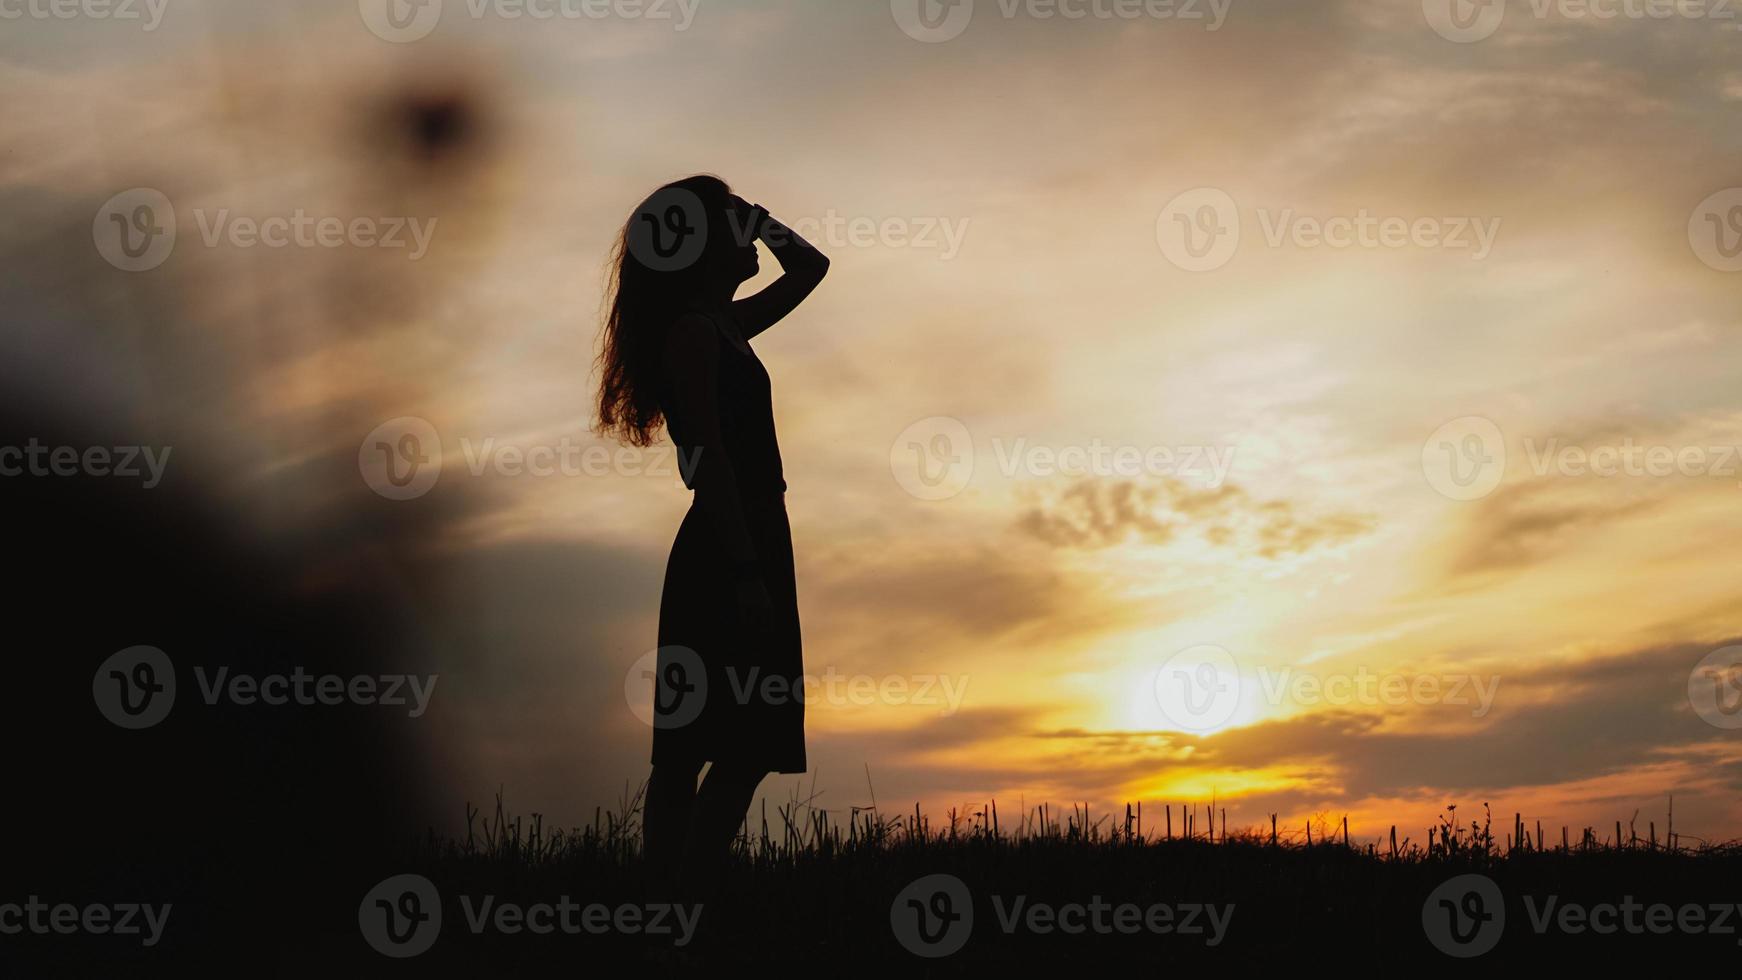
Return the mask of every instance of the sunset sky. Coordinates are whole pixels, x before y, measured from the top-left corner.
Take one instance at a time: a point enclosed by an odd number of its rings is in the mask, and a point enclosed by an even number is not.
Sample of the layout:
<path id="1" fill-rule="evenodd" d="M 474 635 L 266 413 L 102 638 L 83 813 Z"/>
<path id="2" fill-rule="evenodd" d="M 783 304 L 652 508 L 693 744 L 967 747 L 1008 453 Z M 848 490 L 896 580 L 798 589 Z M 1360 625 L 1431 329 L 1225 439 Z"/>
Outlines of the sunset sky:
<path id="1" fill-rule="evenodd" d="M 1742 636 L 1742 389 L 1742 258 L 1742 17 L 1601 18 L 1515 1 L 1489 37 L 1457 42 L 1435 31 L 1435 0 L 1203 0 L 1166 18 L 1106 0 L 1081 17 L 1038 17 L 1049 5 L 981 0 L 958 37 L 920 41 L 902 29 L 903 0 L 663 3 L 672 16 L 520 18 L 450 0 L 429 37 L 398 44 L 375 35 L 352 0 L 289 4 L 170 0 L 155 31 L 121 21 L 0 19 L 0 197 L 21 221 L 1 234 L 10 254 L 75 255 L 77 261 L 10 282 L 1 298 L 38 304 L 37 329 L 7 341 L 49 365 L 67 356 L 53 323 L 101 322 L 107 410 L 197 418 L 210 444 L 190 447 L 246 526 L 311 527 L 342 505 L 424 522 L 406 552 L 449 599 L 422 611 L 439 688 L 415 733 L 453 810 L 503 789 L 512 806 L 579 823 L 646 776 L 650 734 L 624 694 L 632 664 L 653 648 L 662 564 L 689 498 L 656 452 L 628 467 L 542 476 L 471 464 L 486 450 L 587 447 L 604 257 L 632 206 L 662 181 L 708 170 L 805 233 L 834 260 L 820 292 L 756 345 L 774 380 L 810 674 L 905 686 L 909 693 L 810 705 L 810 774 L 765 782 L 771 804 L 799 794 L 840 813 L 875 801 L 885 809 L 1122 803 L 1218 803 L 1234 827 L 1349 815 L 1353 834 L 1420 833 L 1446 804 L 1572 827 L 1662 817 L 1673 792 L 1677 831 L 1705 838 L 1742 837 L 1742 742 L 1690 704 L 1690 672 Z M 435 218 L 427 256 L 380 248 L 250 248 L 201 236 L 225 213 Z M 175 254 L 149 273 L 112 270 L 91 249 L 92 218 L 116 193 L 158 188 L 177 209 Z M 355 462 L 365 435 L 403 415 L 427 419 L 441 435 L 444 470 L 427 496 L 390 503 L 367 491 Z M 378 138 L 395 92 L 458 93 L 470 112 L 456 160 L 407 164 Z M 1156 677 L 1178 651 L 1225 650 L 1218 680 L 1240 693 L 1226 718 L 1196 731 L 1165 710 Z M 1061 473 L 1046 460 L 1097 450 L 1200 465 Z M 1596 474 L 1578 460 L 1622 448 L 1681 461 L 1667 471 Z M 1311 684 L 1364 679 L 1380 690 L 1436 684 L 1447 697 L 1311 697 Z M 916 480 L 915 443 L 959 460 L 944 500 Z M 1491 491 L 1475 497 L 1450 470 L 1498 450 Z M 1195 255 L 1178 236 L 1212 229 L 1228 252 Z M 1338 218 L 1375 236 L 1336 247 Z"/>

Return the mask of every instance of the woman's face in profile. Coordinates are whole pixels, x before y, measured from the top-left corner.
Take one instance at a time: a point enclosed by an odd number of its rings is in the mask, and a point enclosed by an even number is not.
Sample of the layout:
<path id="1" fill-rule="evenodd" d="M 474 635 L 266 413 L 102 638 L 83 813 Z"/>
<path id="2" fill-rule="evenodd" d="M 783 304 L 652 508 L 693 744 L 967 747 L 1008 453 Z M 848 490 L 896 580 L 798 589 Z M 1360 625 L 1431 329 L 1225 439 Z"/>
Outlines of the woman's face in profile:
<path id="1" fill-rule="evenodd" d="M 760 267 L 756 245 L 748 230 L 743 216 L 727 211 L 716 216 L 710 223 L 710 239 L 715 227 L 724 228 L 727 241 L 723 243 L 710 241 L 705 260 L 708 280 L 735 287 L 756 276 Z"/>
<path id="2" fill-rule="evenodd" d="M 755 277 L 759 271 L 759 256 L 754 240 L 741 240 L 735 239 L 728 257 L 733 281 L 741 283 Z"/>
<path id="3" fill-rule="evenodd" d="M 759 257 L 752 228 L 753 206 L 734 193 L 728 197 L 729 212 L 722 216 L 733 233 L 732 245 L 727 259 L 731 281 L 741 283 L 754 277 L 759 271 Z"/>

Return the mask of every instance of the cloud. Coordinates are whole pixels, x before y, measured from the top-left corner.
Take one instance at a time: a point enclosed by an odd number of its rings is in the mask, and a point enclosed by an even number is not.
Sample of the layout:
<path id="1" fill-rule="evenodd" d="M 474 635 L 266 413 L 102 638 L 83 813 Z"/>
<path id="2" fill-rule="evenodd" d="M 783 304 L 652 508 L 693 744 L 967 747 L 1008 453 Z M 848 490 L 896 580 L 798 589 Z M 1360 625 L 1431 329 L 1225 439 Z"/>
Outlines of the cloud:
<path id="1" fill-rule="evenodd" d="M 1018 651 L 1044 652 L 1082 645 L 1100 635 L 1136 624 L 1150 611 L 1108 588 L 1097 577 L 1071 573 L 1055 564 L 1046 550 L 1025 541 L 967 540 L 951 537 L 805 533 L 800 543 L 799 591 L 806 632 L 807 661 L 875 672 L 962 669 L 991 660 L 1005 662 Z"/>
<path id="2" fill-rule="evenodd" d="M 1520 424 L 1512 434 L 1510 478 L 1488 496 L 1469 504 L 1455 519 L 1448 547 L 1448 573 L 1454 578 L 1529 570 L 1587 547 L 1614 543 L 1626 537 L 1653 538 L 1653 528 L 1674 522 L 1731 496 L 1742 464 L 1742 418 L 1729 409 L 1710 413 L 1679 413 L 1666 417 L 1646 417 L 1633 413 L 1532 431 Z"/>
<path id="3" fill-rule="evenodd" d="M 1689 670 L 1712 649 L 1738 642 L 1731 639 L 1708 643 L 1683 643 L 1639 649 L 1599 659 L 1537 663 L 1500 673 L 1496 710 L 1478 723 L 1463 704 L 1412 705 L 1405 711 L 1326 710 L 1242 727 L 1207 736 L 1167 732 L 1059 730 L 1035 734 L 1048 738 L 1078 740 L 1104 754 L 1119 755 L 1121 746 L 1148 752 L 1157 774 L 1187 758 L 1193 768 L 1226 774 L 1291 767 L 1336 788 L 1332 795 L 1346 805 L 1368 798 L 1402 797 L 1431 792 L 1467 798 L 1476 793 L 1514 793 L 1646 769 L 1680 753 L 1727 748 L 1731 737 L 1692 714 L 1687 697 Z"/>
<path id="4" fill-rule="evenodd" d="M 1505 486 L 1481 501 L 1457 533 L 1461 548 L 1452 560 L 1451 572 L 1458 576 L 1495 572 L 1516 572 L 1550 559 L 1565 550 L 1576 546 L 1582 536 L 1600 529 L 1613 531 L 1616 525 L 1652 511 L 1660 502 L 1650 499 L 1581 499 L 1546 480 Z"/>
<path id="5" fill-rule="evenodd" d="M 1734 285 L 1689 252 L 1689 209 L 1738 178 L 1724 125 L 1739 93 L 1731 33 L 1692 24 L 1542 22 L 1517 7 L 1492 42 L 1456 46 L 1433 35 L 1416 3 L 1250 1 L 1214 34 L 1178 23 L 983 17 L 949 46 L 911 43 L 877 3 L 703 12 L 690 32 L 613 20 L 557 32 L 508 23 L 454 24 L 423 61 L 375 42 L 354 16 L 236 1 L 219 17 L 197 6 L 148 39 L 78 25 L 0 40 L 0 83 L 9 94 L 0 193 L 8 211 L 5 370 L 16 390 L 95 418 L 139 418 L 178 434 L 176 460 L 203 467 L 219 495 L 335 574 L 395 576 L 443 596 L 427 637 L 445 662 L 442 769 L 454 793 L 477 797 L 501 783 L 556 815 L 581 816 L 645 773 L 647 733 L 622 705 L 623 670 L 652 643 L 661 564 L 685 499 L 646 480 L 467 476 L 463 457 L 418 504 L 387 505 L 358 484 L 357 443 L 381 420 L 416 413 L 453 438 L 583 438 L 601 254 L 627 207 L 660 176 L 715 168 L 786 216 L 971 220 L 960 256 L 882 246 L 841 249 L 830 282 L 795 320 L 758 342 L 773 376 L 790 474 L 809 662 L 858 672 L 971 671 L 971 708 L 948 718 L 868 713 L 863 730 L 813 729 L 814 762 L 854 798 L 867 761 L 885 798 L 1028 790 L 1113 799 L 1154 774 L 1287 772 L 1259 797 L 1278 807 L 1493 787 L 1524 793 L 1586 780 L 1662 784 L 1652 767 L 1697 758 L 1739 798 L 1739 766 L 1677 711 L 1678 648 L 1578 663 L 1557 652 L 1626 629 L 1696 635 L 1735 618 L 1723 548 L 1731 480 L 1629 487 L 1563 478 L 1516 481 L 1443 526 L 1417 467 L 1421 418 L 1511 413 L 1547 423 L 1625 408 L 1701 446 L 1735 404 Z M 1512 651 L 1499 713 L 1480 724 L 1426 707 L 1386 715 L 1325 711 L 1202 737 L 1093 728 L 1110 710 L 1080 678 L 1141 650 L 1149 634 L 1198 618 L 1270 648 L 1370 649 L 1390 663 Z M 1082 425 L 1144 443 L 1241 444 L 1237 484 L 1089 480 L 1016 489 L 982 473 L 959 499 L 921 511 L 888 480 L 887 443 L 915 417 L 955 415 L 990 433 Z M 203 249 L 193 209 L 441 215 L 434 252 L 414 267 L 389 254 Z M 1492 257 L 1267 248 L 1256 209 L 1274 214 L 1503 217 Z M 492 133 L 466 167 L 410 172 L 379 136 L 382 104 L 432 86 L 473 92 Z M 155 185 L 186 206 L 176 258 L 154 275 L 120 275 L 91 249 L 92 215 L 107 197 L 132 185 Z M 1223 187 L 1244 211 L 1246 237 L 1229 267 L 1193 278 L 1169 267 L 1155 245 L 1155 217 L 1168 198 L 1199 185 Z M 1296 577 L 1272 573 L 1358 549 L 1362 558 Z M 1422 564 L 1442 575 L 1402 597 Z"/>
<path id="6" fill-rule="evenodd" d="M 1374 517 L 1351 513 L 1305 515 L 1289 500 L 1258 501 L 1232 483 L 1205 490 L 1171 479 L 1142 483 L 1128 480 L 1110 481 L 1086 478 L 1053 495 L 1050 500 L 1024 510 L 1015 525 L 1026 534 L 1056 548 L 1105 549 L 1135 542 L 1163 546 L 1191 533 L 1209 545 L 1270 561 L 1345 544 L 1374 530 Z"/>

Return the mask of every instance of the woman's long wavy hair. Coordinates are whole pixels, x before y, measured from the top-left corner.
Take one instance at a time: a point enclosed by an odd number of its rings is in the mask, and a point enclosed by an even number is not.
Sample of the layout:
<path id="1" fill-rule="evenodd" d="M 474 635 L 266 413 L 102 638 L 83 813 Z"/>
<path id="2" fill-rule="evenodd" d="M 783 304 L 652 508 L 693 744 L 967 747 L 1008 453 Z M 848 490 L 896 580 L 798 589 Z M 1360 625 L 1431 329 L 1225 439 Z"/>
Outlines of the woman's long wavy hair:
<path id="1" fill-rule="evenodd" d="M 658 395 L 661 353 L 667 328 L 695 301 L 731 246 L 731 189 L 724 181 L 714 175 L 696 175 L 664 185 L 638 206 L 619 233 L 611 255 L 601 344 L 597 359 L 601 382 L 597 412 L 597 431 L 635 447 L 652 445 L 665 421 Z M 676 233 L 670 221 L 687 222 L 693 229 L 695 216 L 688 213 L 698 199 L 706 216 L 700 230 L 704 237 L 698 255 L 671 268 L 672 262 L 658 261 L 652 266 L 642 259 L 662 259 L 663 253 L 650 252 L 656 237 Z"/>

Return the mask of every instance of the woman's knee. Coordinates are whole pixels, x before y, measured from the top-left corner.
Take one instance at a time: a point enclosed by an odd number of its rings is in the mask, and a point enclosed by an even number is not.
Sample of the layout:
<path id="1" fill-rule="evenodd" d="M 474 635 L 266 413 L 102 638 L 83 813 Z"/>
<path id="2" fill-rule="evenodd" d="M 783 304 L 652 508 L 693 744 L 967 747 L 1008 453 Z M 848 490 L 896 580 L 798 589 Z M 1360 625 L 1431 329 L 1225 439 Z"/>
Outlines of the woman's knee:
<path id="1" fill-rule="evenodd" d="M 695 792 L 702 765 L 698 762 L 693 764 L 687 763 L 662 763 L 654 766 L 649 777 L 648 793 L 653 794 L 664 794 L 674 792 Z"/>
<path id="2" fill-rule="evenodd" d="M 718 779 L 721 786 L 735 789 L 745 792 L 752 792 L 768 774 L 768 769 L 733 763 L 716 763 L 709 771 L 707 779 L 710 783 Z"/>

